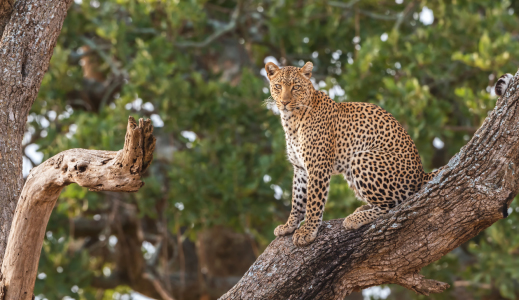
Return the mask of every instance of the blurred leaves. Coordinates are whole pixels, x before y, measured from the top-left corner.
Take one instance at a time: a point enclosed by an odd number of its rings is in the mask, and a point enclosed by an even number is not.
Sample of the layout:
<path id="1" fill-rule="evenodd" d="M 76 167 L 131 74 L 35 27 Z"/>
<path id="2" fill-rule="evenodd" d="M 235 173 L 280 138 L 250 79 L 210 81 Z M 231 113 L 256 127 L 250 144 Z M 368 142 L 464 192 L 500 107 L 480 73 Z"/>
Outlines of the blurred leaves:
<path id="1" fill-rule="evenodd" d="M 69 148 L 119 150 L 123 145 L 128 115 L 153 118 L 158 141 L 155 159 L 145 179 L 146 185 L 136 194 L 119 196 L 118 200 L 138 208 L 139 222 L 166 222 L 168 233 L 176 235 L 182 228 L 190 230 L 185 235 L 194 240 L 200 231 L 220 224 L 250 235 L 262 250 L 273 238 L 273 228 L 286 220 L 289 211 L 292 171 L 285 155 L 285 141 L 279 118 L 261 103 L 269 96 L 267 80 L 259 74 L 267 56 L 287 65 L 301 66 L 305 61 L 313 61 L 315 85 L 340 101 L 372 102 L 391 112 L 403 125 L 415 141 L 427 170 L 440 167 L 467 142 L 472 133 L 462 128 L 478 128 L 497 100 L 490 89 L 501 74 L 514 71 L 519 64 L 517 4 L 513 1 L 391 1 L 277 1 L 185 0 L 179 1 L 94 0 L 73 2 L 49 68 L 28 121 L 28 140 L 38 145 L 46 158 Z M 113 248 L 101 255 L 87 247 L 87 239 L 73 239 L 72 218 L 109 217 L 114 196 L 89 192 L 76 186 L 68 186 L 62 194 L 48 226 L 52 238 L 46 237 L 39 269 L 47 277 L 37 280 L 35 295 L 43 294 L 49 299 L 60 299 L 66 296 L 82 299 L 116 299 L 130 290 L 125 285 L 101 292 L 90 285 L 90 279 L 116 267 L 114 261 L 103 256 L 118 255 Z M 471 281 L 470 291 L 476 298 L 491 293 L 489 289 L 477 288 L 478 284 L 489 284 L 503 297 L 514 299 L 519 292 L 516 260 L 519 244 L 515 234 L 518 213 L 514 212 L 505 220 L 498 222 L 475 239 L 423 270 L 425 276 L 452 283 L 458 280 Z M 344 217 L 360 205 L 342 178 L 334 176 L 324 219 Z M 229 23 L 236 8 L 241 11 L 235 27 L 204 47 L 176 47 L 182 43 L 203 41 Z M 425 7 L 432 10 L 434 22 L 427 26 L 420 19 Z M 445 143 L 442 149 L 433 148 L 432 142 L 436 137 Z M 435 298 L 455 297 L 455 291 L 450 291 Z M 406 299 L 422 298 L 408 293 Z"/>

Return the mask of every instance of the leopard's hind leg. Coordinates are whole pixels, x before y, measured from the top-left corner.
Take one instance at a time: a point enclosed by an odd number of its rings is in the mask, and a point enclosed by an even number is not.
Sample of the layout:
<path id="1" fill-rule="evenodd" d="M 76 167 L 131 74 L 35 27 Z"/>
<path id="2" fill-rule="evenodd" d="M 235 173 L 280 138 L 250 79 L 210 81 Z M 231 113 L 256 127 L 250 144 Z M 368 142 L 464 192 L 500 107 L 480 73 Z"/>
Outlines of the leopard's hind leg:
<path id="1" fill-rule="evenodd" d="M 383 214 L 387 213 L 388 209 L 383 209 L 377 206 L 371 206 L 371 208 L 358 211 L 350 215 L 343 221 L 343 225 L 345 229 L 357 229 L 361 226 L 370 223 L 376 219 Z M 365 205 L 360 208 L 366 207 Z"/>
<path id="2" fill-rule="evenodd" d="M 365 205 L 358 209 L 344 220 L 343 225 L 346 229 L 356 229 L 363 225 L 370 223 L 403 201 L 416 192 L 421 186 L 423 179 L 423 170 L 420 162 L 397 153 L 393 153 L 378 151 L 363 151 L 354 153 L 351 160 L 351 176 L 357 197 L 369 204 L 369 206 Z"/>

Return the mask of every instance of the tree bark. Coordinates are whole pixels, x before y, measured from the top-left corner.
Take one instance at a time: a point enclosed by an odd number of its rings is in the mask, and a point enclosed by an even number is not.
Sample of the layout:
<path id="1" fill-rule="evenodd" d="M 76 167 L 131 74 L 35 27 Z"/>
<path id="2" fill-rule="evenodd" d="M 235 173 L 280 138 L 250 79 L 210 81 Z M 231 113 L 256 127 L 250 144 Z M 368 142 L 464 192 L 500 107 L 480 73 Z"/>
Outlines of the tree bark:
<path id="1" fill-rule="evenodd" d="M 341 299 L 353 292 L 375 285 L 395 283 L 421 294 L 439 293 L 448 288 L 448 284 L 425 278 L 418 272 L 425 266 L 437 260 L 497 221 L 508 216 L 508 207 L 519 191 L 519 71 L 511 82 L 505 95 L 497 100 L 495 109 L 489 113 L 483 124 L 466 146 L 461 149 L 440 172 L 436 177 L 409 200 L 393 209 L 386 215 L 356 230 L 344 230 L 341 219 L 324 222 L 314 243 L 305 248 L 298 248 L 293 245 L 291 236 L 276 238 L 234 287 L 219 299 Z"/>
<path id="2" fill-rule="evenodd" d="M 150 120 L 144 121 L 140 118 L 138 126 L 131 116 L 128 125 L 124 149 L 117 152 L 79 149 L 73 149 L 62 152 L 34 168 L 29 175 L 22 191 L 15 213 L 6 252 L 2 266 L 3 279 L 0 285 L 0 299 L 25 300 L 32 299 L 38 264 L 45 231 L 51 213 L 62 189 L 69 184 L 76 183 L 93 191 L 137 192 L 144 183 L 140 179 L 142 174 L 150 164 L 155 146 L 155 139 L 152 134 L 153 128 Z"/>
<path id="3" fill-rule="evenodd" d="M 72 0 L 19 0 L 15 2 L 11 0 L 0 0 L 0 167 L 0 264 L 3 259 L 16 203 L 23 185 L 22 168 L 22 140 L 28 113 L 37 95 L 43 77 L 47 69 L 68 8 Z"/>
<path id="4" fill-rule="evenodd" d="M 3 32 L 10 18 L 13 8 L 14 4 L 14 0 L 0 0 L 0 39 L 1 37 Z"/>

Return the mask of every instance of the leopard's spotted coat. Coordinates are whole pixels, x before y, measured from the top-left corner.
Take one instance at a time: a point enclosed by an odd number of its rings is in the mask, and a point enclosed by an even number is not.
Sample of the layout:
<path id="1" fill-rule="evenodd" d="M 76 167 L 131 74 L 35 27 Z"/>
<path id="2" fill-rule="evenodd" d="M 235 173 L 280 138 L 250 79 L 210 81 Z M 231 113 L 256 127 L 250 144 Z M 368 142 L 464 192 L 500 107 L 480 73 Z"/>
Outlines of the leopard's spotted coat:
<path id="1" fill-rule="evenodd" d="M 416 146 L 404 129 L 392 115 L 378 106 L 367 103 L 336 103 L 327 95 L 321 91 L 315 90 L 310 80 L 313 65 L 309 62 L 303 68 L 291 67 L 278 68 L 274 63 L 269 63 L 265 66 L 270 82 L 271 94 L 280 112 L 282 123 L 285 133 L 288 158 L 294 167 L 292 209 L 287 223 L 276 228 L 274 234 L 278 236 L 290 234 L 295 231 L 293 238 L 294 244 L 298 246 L 308 245 L 315 239 L 322 220 L 324 206 L 327 200 L 331 175 L 343 174 L 358 198 L 368 203 L 346 218 L 343 224 L 346 229 L 356 229 L 371 222 L 418 191 L 424 183 L 433 178 L 434 173 L 425 174 Z M 297 228 L 306 216 L 305 225 Z"/>

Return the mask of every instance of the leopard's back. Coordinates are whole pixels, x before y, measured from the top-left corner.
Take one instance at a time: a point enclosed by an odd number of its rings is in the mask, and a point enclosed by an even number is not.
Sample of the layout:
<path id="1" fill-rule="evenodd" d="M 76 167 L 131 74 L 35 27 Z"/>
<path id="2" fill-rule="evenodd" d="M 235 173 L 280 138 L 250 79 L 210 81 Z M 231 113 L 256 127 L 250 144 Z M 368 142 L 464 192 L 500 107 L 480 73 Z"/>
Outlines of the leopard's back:
<path id="1" fill-rule="evenodd" d="M 417 181 L 423 174 L 423 169 L 420 157 L 417 149 L 412 139 L 402 126 L 389 112 L 378 106 L 370 103 L 354 102 L 338 103 L 339 108 L 337 140 L 337 172 L 342 173 L 349 171 L 345 167 L 347 162 L 351 160 L 353 153 L 367 151 L 375 151 L 393 153 L 399 158 L 408 160 L 417 172 Z"/>

